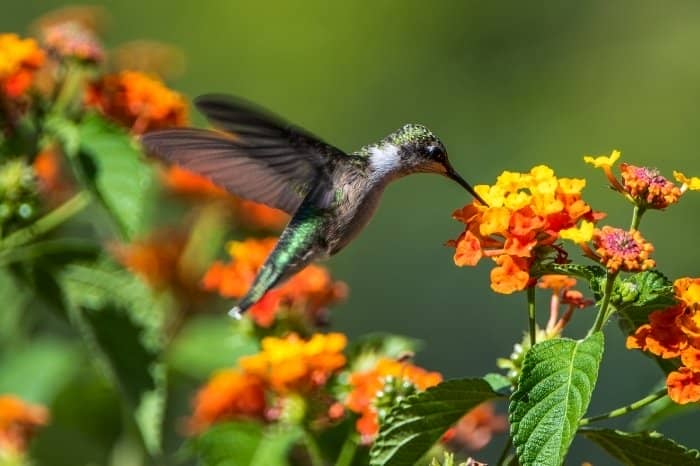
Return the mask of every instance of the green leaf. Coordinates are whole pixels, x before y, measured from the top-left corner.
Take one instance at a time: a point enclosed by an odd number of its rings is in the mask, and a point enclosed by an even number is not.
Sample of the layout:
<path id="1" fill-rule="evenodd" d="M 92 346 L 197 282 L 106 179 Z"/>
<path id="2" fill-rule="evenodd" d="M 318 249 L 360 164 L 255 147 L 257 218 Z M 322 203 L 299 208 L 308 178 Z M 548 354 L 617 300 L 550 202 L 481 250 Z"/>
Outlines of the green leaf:
<path id="1" fill-rule="evenodd" d="M 81 161 L 85 172 L 97 196 L 119 226 L 123 234 L 128 238 L 143 230 L 148 208 L 147 202 L 154 183 L 154 172 L 144 161 L 137 145 L 128 133 L 95 114 L 89 114 L 80 124 L 79 128 Z"/>
<path id="2" fill-rule="evenodd" d="M 459 379 L 446 381 L 423 392 L 418 393 L 407 398 L 390 411 L 370 452 L 372 466 L 406 465 L 413 464 L 422 457 L 439 438 L 456 422 L 470 410 L 485 401 L 500 397 L 484 379 Z"/>
<path id="3" fill-rule="evenodd" d="M 266 428 L 260 424 L 249 422 L 230 422 L 216 425 L 203 434 L 191 441 L 189 446 L 199 458 L 203 466 L 252 466 L 265 465 L 284 466 L 289 464 L 287 457 L 292 445 L 300 439 L 302 434 L 299 428 L 288 426 L 272 426 Z"/>
<path id="4" fill-rule="evenodd" d="M 647 322 L 649 313 L 653 311 L 663 309 L 676 304 L 672 283 L 660 272 L 656 270 L 648 270 L 630 276 L 616 282 L 611 297 L 611 303 L 617 310 L 620 317 L 620 324 L 626 334 L 630 334 L 638 327 Z"/>
<path id="5" fill-rule="evenodd" d="M 107 265 L 96 266 L 70 265 L 62 274 L 61 279 L 71 320 L 81 333 L 93 353 L 98 356 L 103 368 L 120 389 L 132 410 L 146 447 L 151 454 L 160 452 L 166 387 L 166 370 L 162 358 L 163 343 L 162 338 L 164 309 L 162 302 L 155 301 L 149 289 L 139 280 L 125 271 L 111 268 Z"/>
<path id="6" fill-rule="evenodd" d="M 63 388 L 71 379 L 79 368 L 81 359 L 75 345 L 61 340 L 49 338 L 34 338 L 31 343 L 20 346 L 3 353 L 0 359 L 0 393 L 12 393 L 32 402 L 50 405 Z"/>
<path id="7" fill-rule="evenodd" d="M 700 466 L 700 453 L 696 450 L 691 450 L 655 432 L 645 433 L 628 433 L 616 430 L 606 429 L 582 429 L 580 434 L 595 443 L 624 464 L 631 466 Z"/>
<path id="8" fill-rule="evenodd" d="M 577 429 L 580 420 L 587 408 L 597 379 L 599 366 L 603 352 L 604 341 L 602 332 L 598 332 L 582 340 L 576 341 L 564 338 L 544 341 L 535 345 L 526 354 L 518 386 L 511 398 L 510 411 L 511 433 L 518 458 L 523 466 L 556 466 L 562 464 Z"/>

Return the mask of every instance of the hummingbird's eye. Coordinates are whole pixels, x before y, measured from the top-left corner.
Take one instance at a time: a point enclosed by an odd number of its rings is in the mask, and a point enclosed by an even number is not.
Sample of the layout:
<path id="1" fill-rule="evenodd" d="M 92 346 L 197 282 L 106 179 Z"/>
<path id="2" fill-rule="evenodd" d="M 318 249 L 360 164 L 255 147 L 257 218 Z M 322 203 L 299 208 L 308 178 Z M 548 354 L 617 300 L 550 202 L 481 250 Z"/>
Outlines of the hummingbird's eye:
<path id="1" fill-rule="evenodd" d="M 426 147 L 426 155 L 430 158 L 437 161 L 441 162 L 445 160 L 445 152 L 440 146 L 434 145 Z"/>

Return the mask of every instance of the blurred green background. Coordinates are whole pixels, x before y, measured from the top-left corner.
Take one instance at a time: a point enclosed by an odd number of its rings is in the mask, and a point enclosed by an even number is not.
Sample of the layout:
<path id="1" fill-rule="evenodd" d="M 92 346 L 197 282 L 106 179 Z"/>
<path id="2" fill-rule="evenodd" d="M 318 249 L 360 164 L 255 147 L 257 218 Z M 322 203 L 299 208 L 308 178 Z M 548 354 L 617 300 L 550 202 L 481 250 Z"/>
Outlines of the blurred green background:
<path id="1" fill-rule="evenodd" d="M 582 163 L 582 156 L 620 149 L 626 162 L 656 166 L 669 176 L 674 168 L 696 176 L 700 174 L 698 116 L 700 97 L 700 3 L 692 1 L 544 2 L 494 2 L 476 1 L 276 2 L 121 0 L 100 2 L 111 16 L 105 42 L 110 46 L 142 37 L 171 43 L 183 51 L 187 61 L 185 72 L 170 85 L 190 96 L 215 91 L 236 94 L 258 102 L 343 148 L 351 151 L 409 122 L 424 123 L 443 139 L 458 170 L 473 184 L 491 183 L 502 170 L 526 170 L 541 162 L 552 166 L 559 176 L 582 176 L 589 180 L 585 195 L 594 208 L 609 212 L 609 223 L 627 226 L 632 208 L 607 188 L 602 172 Z M 333 313 L 333 328 L 354 336 L 373 331 L 390 331 L 422 339 L 426 344 L 417 361 L 450 377 L 481 374 L 493 370 L 496 357 L 507 356 L 526 325 L 525 296 L 499 296 L 489 290 L 488 262 L 475 269 L 455 267 L 445 241 L 458 235 L 461 226 L 450 218 L 452 211 L 469 201 L 460 188 L 436 176 L 416 176 L 390 186 L 373 222 L 352 245 L 328 263 L 334 274 L 351 285 L 350 299 Z M 700 196 L 689 195 L 666 213 L 652 212 L 643 220 L 643 233 L 657 245 L 657 265 L 672 278 L 698 274 L 697 258 Z M 603 411 L 636 399 L 659 380 L 659 369 L 639 352 L 626 352 L 621 334 L 612 323 L 607 330 L 607 350 L 590 413 Z M 0 16 L 0 30 L 22 32 L 39 15 L 66 3 L 55 0 L 8 2 Z M 697 415 L 674 420 L 660 429 L 683 443 L 697 446 Z M 601 458 L 591 445 L 577 440 L 569 464 Z M 571 336 L 580 336 L 593 317 L 591 310 L 579 314 Z"/>

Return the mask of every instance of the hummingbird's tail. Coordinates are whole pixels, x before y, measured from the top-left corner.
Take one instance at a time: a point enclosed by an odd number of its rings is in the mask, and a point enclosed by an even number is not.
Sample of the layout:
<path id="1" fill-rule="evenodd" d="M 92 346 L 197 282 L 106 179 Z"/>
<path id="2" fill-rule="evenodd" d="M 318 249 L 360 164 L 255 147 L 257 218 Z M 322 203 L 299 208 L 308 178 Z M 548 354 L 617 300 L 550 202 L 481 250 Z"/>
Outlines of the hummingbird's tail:
<path id="1" fill-rule="evenodd" d="M 283 279 L 283 274 L 279 269 L 269 261 L 262 267 L 250 288 L 246 294 L 228 313 L 229 316 L 239 321 L 245 312 L 259 301 L 266 293 Z"/>

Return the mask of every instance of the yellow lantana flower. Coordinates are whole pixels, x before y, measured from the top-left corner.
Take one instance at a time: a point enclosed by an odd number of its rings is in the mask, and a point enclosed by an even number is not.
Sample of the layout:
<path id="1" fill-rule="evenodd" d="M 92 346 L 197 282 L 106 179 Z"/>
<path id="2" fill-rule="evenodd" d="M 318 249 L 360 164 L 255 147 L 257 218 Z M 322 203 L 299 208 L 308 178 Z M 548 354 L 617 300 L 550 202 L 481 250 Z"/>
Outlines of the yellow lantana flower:
<path id="1" fill-rule="evenodd" d="M 673 173 L 676 180 L 681 183 L 687 187 L 686 189 L 693 190 L 700 190 L 700 177 L 695 177 L 687 178 L 682 172 L 674 171 Z M 685 189 L 681 188 L 683 191 Z"/>

